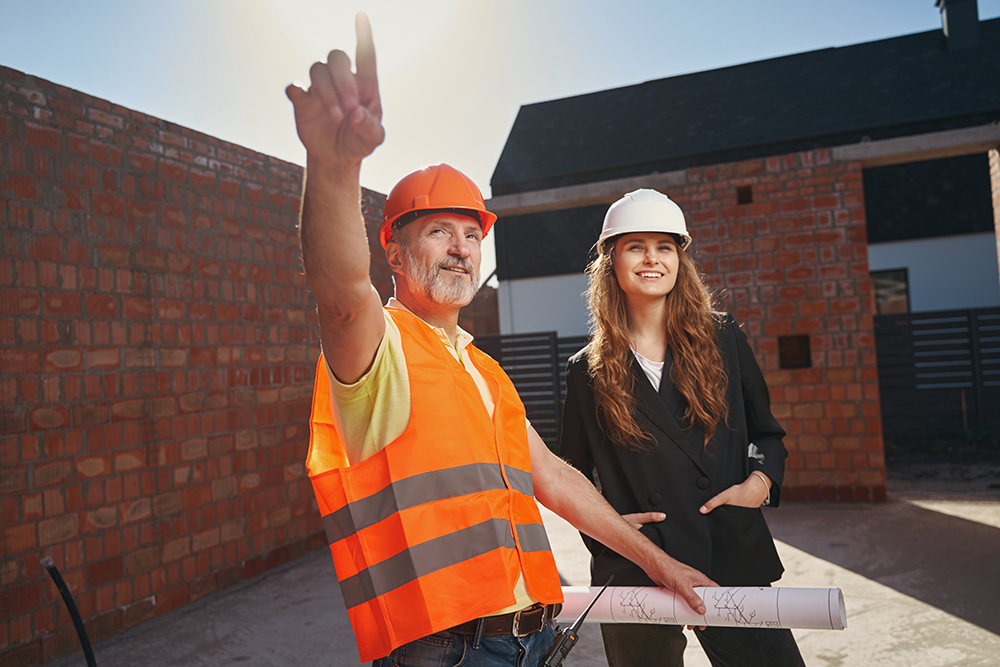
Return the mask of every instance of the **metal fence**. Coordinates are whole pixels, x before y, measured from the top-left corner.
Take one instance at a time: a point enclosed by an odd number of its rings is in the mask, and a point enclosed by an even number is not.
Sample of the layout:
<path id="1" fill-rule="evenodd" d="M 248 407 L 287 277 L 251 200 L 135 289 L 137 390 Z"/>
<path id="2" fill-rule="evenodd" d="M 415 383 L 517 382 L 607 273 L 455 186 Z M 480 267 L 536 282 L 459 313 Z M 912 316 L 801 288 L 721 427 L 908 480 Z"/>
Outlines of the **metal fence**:
<path id="1" fill-rule="evenodd" d="M 925 441 L 955 438 L 965 432 L 1000 433 L 1000 308 L 988 308 L 876 316 L 875 331 L 884 433 L 887 441 Z"/>
<path id="2" fill-rule="evenodd" d="M 494 358 L 504 369 L 517 389 L 525 406 L 528 418 L 536 430 L 551 448 L 557 449 L 561 430 L 561 411 L 565 387 L 564 372 L 568 358 L 585 345 L 588 339 L 584 336 L 559 338 L 554 331 L 538 333 L 488 336 L 476 337 L 476 346 Z"/>

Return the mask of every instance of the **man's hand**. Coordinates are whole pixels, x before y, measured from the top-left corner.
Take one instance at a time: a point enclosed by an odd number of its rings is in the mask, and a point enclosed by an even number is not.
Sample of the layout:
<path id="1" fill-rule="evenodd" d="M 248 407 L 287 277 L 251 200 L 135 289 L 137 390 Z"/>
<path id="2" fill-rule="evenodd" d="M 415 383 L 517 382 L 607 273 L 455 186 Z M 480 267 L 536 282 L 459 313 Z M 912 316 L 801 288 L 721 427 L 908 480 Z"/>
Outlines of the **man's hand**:
<path id="1" fill-rule="evenodd" d="M 293 104 L 297 133 L 307 151 L 308 159 L 313 163 L 330 164 L 339 162 L 358 163 L 383 142 L 385 133 L 381 123 L 382 114 L 376 70 L 376 59 L 369 20 L 364 13 L 359 12 L 356 17 L 357 49 L 356 56 L 357 73 L 352 73 L 350 59 L 343 51 L 335 50 L 330 52 L 326 63 L 314 63 L 310 69 L 311 84 L 307 92 L 294 83 L 286 88 L 286 94 Z"/>
<path id="2" fill-rule="evenodd" d="M 731 505 L 750 508 L 756 508 L 761 506 L 769 496 L 770 480 L 765 483 L 764 478 L 752 473 L 743 483 L 732 486 L 707 501 L 699 510 L 703 514 L 707 514 L 720 505 Z"/>
<path id="3" fill-rule="evenodd" d="M 661 522 L 666 519 L 666 514 L 659 512 L 646 512 L 642 513 L 637 513 L 622 515 L 622 517 L 637 529 L 641 529 L 644 524 L 656 522 Z"/>

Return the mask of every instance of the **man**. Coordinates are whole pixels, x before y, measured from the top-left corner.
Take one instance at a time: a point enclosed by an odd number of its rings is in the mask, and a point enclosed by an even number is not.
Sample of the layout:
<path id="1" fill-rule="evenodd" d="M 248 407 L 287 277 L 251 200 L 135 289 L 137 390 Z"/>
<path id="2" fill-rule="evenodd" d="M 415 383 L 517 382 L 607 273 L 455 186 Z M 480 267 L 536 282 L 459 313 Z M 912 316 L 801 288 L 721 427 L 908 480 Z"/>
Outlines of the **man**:
<path id="1" fill-rule="evenodd" d="M 496 363 L 470 345 L 471 337 L 457 326 L 459 309 L 471 301 L 478 287 L 481 241 L 497 217 L 487 211 L 478 188 L 460 172 L 443 164 L 404 177 L 388 196 L 381 240 L 394 275 L 396 296 L 383 308 L 369 278 L 370 258 L 360 203 L 360 163 L 384 140 L 373 43 L 367 17 L 357 15 L 357 73 L 342 50 L 330 52 L 327 62 L 311 65 L 309 91 L 293 85 L 285 90 L 293 104 L 298 134 L 308 152 L 300 231 L 305 272 L 318 306 L 323 352 L 317 374 L 308 465 L 362 660 L 377 659 L 375 664 L 457 663 L 464 653 L 476 665 L 537 664 L 555 637 L 549 621 L 562 597 L 557 573 L 534 497 L 582 531 L 641 565 L 658 584 L 678 592 L 700 614 L 705 608 L 692 586 L 713 584 L 706 576 L 673 560 L 613 511 L 588 480 L 551 453 L 527 421 L 513 385 Z"/>

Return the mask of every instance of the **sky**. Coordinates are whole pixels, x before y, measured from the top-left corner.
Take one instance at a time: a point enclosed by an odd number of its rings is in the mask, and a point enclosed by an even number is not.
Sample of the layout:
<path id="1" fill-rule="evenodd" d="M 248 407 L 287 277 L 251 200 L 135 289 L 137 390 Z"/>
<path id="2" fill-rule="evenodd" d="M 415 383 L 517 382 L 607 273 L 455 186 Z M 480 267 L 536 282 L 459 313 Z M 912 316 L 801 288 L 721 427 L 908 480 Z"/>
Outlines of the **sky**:
<path id="1" fill-rule="evenodd" d="M 45 0 L 0 0 L 0 64 L 295 163 L 304 165 L 304 151 L 295 134 L 291 106 L 282 90 L 291 81 L 308 82 L 308 67 L 336 47 L 355 55 L 354 13 L 364 11 L 370 16 L 377 54 L 387 139 L 363 165 L 362 186 L 386 193 L 401 176 L 426 165 L 447 162 L 465 172 L 490 196 L 489 180 L 521 105 L 785 55 L 941 28 L 941 17 L 934 0 L 331 0 Z M 1000 0 L 978 0 L 980 20 L 1000 17 Z M 482 276 L 493 270 L 492 246 L 485 246 Z"/>

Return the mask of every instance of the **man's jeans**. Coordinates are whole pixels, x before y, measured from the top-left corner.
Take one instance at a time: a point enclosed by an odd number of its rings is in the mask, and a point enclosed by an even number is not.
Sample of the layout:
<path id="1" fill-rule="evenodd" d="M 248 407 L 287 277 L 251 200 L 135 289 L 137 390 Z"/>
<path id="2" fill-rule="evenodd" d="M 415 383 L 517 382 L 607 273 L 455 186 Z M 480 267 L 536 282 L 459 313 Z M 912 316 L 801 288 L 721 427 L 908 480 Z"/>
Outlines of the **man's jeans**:
<path id="1" fill-rule="evenodd" d="M 481 636 L 478 648 L 474 647 L 475 636 L 458 634 L 445 631 L 419 639 L 399 647 L 388 656 L 372 662 L 372 667 L 489 667 L 537 667 L 554 641 L 556 635 L 550 622 L 543 629 L 523 637 L 515 637 L 511 635 Z"/>

